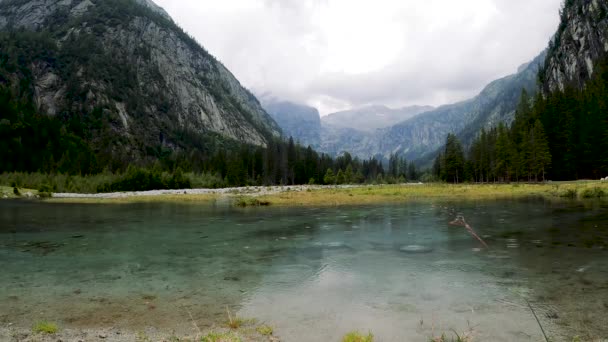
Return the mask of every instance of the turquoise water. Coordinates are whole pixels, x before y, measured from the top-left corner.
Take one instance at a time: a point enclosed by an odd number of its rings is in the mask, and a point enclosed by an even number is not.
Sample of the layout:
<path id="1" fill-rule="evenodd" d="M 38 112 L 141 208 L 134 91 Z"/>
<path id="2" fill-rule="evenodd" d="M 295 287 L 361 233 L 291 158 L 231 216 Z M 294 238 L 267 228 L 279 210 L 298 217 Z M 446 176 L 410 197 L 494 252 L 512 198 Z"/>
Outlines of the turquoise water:
<path id="1" fill-rule="evenodd" d="M 225 205 L 206 206 L 172 204 L 82 205 L 0 201 L 0 325 L 31 327 L 35 321 L 52 320 L 64 327 L 79 328 L 113 327 L 136 331 L 150 326 L 169 331 L 186 332 L 192 331 L 191 315 L 202 329 L 217 326 L 226 319 L 226 307 L 243 317 L 254 317 L 274 327 L 275 333 L 285 341 L 337 341 L 350 330 L 372 331 L 379 341 L 425 341 L 446 331 L 473 332 L 476 341 L 543 341 L 542 333 L 530 306 L 551 339 L 568 341 L 575 335 L 591 338 L 608 338 L 608 212 L 602 203 L 549 203 L 541 201 L 505 201 L 450 203 L 425 202 L 396 205 L 312 209 L 298 208 L 235 209 Z M 462 228 L 447 224 L 461 214 L 490 247 L 486 249 Z"/>

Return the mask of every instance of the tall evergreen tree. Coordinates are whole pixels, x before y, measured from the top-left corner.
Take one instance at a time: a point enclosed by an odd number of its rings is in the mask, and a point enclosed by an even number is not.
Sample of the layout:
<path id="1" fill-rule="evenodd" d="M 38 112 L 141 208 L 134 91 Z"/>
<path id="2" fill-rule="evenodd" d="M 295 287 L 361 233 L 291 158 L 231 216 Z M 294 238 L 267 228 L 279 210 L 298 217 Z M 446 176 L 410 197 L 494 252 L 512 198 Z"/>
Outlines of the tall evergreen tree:
<path id="1" fill-rule="evenodd" d="M 458 183 L 464 180 L 463 178 L 464 174 L 464 155 L 461 143 L 454 134 L 448 134 L 446 141 L 446 145 L 444 155 L 443 179 L 449 182 Z"/>

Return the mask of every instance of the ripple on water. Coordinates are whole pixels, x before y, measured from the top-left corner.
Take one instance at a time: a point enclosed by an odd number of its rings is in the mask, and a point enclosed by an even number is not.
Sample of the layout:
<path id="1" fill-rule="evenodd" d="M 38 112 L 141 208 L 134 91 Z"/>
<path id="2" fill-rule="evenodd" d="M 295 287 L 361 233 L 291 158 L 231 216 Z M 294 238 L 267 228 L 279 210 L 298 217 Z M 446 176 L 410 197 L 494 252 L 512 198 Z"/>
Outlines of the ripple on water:
<path id="1" fill-rule="evenodd" d="M 299 284 L 312 278 L 316 273 L 314 269 L 310 265 L 302 264 L 291 264 L 282 266 L 272 273 L 270 282 L 281 288 L 288 288 L 294 285 Z"/>

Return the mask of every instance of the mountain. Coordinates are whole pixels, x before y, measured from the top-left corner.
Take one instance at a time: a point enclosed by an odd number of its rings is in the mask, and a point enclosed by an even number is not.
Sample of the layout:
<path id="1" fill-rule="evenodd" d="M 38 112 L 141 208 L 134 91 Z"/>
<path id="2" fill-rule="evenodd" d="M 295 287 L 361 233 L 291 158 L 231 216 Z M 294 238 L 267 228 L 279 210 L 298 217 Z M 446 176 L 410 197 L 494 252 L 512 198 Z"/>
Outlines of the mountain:
<path id="1" fill-rule="evenodd" d="M 319 146 L 321 139 L 321 121 L 319 113 L 317 109 L 307 106 L 285 101 L 280 101 L 262 98 L 262 103 L 264 108 L 273 118 L 281 128 L 286 137 L 292 137 L 301 144 L 305 146 Z"/>
<path id="2" fill-rule="evenodd" d="M 266 113 L 256 98 L 240 84 L 233 74 L 179 27 L 164 10 L 149 0 L 0 0 L 0 86 L 11 91 L 13 97 L 31 99 L 37 112 L 69 122 L 79 121 L 80 127 L 75 134 L 90 142 L 94 151 L 105 150 L 115 158 L 137 160 L 148 157 L 154 158 L 164 151 L 174 151 L 206 148 L 221 141 L 234 141 L 263 146 L 272 138 L 280 135 L 280 129 L 273 119 Z M 90 121 L 103 122 L 95 131 Z"/>
<path id="3" fill-rule="evenodd" d="M 608 52 L 608 5 L 607 1 L 589 0 L 567 0 L 561 14 L 561 23 L 555 35 L 549 45 L 549 50 L 545 64 L 540 73 L 539 77 L 545 93 L 557 90 L 564 91 L 568 85 L 579 89 L 583 87 L 594 73 L 597 62 L 603 59 Z"/>
<path id="4" fill-rule="evenodd" d="M 545 57 L 544 51 L 531 62 L 524 65 L 517 73 L 492 82 L 483 89 L 480 94 L 472 99 L 439 108 L 382 131 L 378 135 L 384 139 L 378 139 L 379 145 L 377 149 L 385 155 L 390 152 L 403 154 L 409 159 L 419 159 L 434 155 L 435 151 L 444 144 L 448 133 L 456 133 L 464 145 L 469 145 L 481 129 L 495 126 L 500 122 L 510 123 L 514 119 L 514 115 L 522 90 L 526 89 L 529 93 L 535 93 L 537 75 L 540 65 Z"/>
<path id="5" fill-rule="evenodd" d="M 535 93 L 538 70 L 545 60 L 546 53 L 543 52 L 533 60 L 519 67 L 517 73 L 492 82 L 483 89 L 480 94 L 469 100 L 433 109 L 429 107 L 411 107 L 398 110 L 392 110 L 382 106 L 368 107 L 332 114 L 322 120 L 321 138 L 318 144 L 312 144 L 320 151 L 335 155 L 345 151 L 362 158 L 376 157 L 381 158 L 388 158 L 391 153 L 400 153 L 410 160 L 419 159 L 425 164 L 434 157 L 437 149 L 444 144 L 448 133 L 456 133 L 466 146 L 470 144 L 482 127 L 489 128 L 495 126 L 500 122 L 509 123 L 513 121 L 516 108 L 523 88 L 531 94 Z M 400 115 L 412 117 L 387 127 L 388 121 L 397 119 Z"/>
<path id="6" fill-rule="evenodd" d="M 329 125 L 341 128 L 349 128 L 361 131 L 366 131 L 371 132 L 377 129 L 386 128 L 413 117 L 418 114 L 435 109 L 429 106 L 415 106 L 393 109 L 380 105 L 368 106 L 351 110 L 330 114 L 322 118 L 323 123 Z"/>
<path id="7" fill-rule="evenodd" d="M 513 121 L 516 108 L 523 89 L 532 95 L 536 90 L 537 74 L 546 57 L 545 51 L 534 59 L 518 68 L 518 72 L 490 83 L 474 98 L 427 111 L 428 107 L 412 107 L 401 110 L 392 110 L 382 106 L 370 107 L 337 113 L 321 119 L 321 132 L 317 133 L 318 126 L 311 127 L 315 137 L 307 137 L 310 144 L 321 152 L 336 155 L 346 151 L 361 158 L 377 157 L 387 159 L 393 153 L 403 154 L 408 160 L 419 160 L 426 165 L 436 155 L 436 151 L 444 144 L 448 133 L 456 133 L 466 147 L 470 144 L 482 128 L 494 127 L 501 122 L 509 123 Z M 411 118 L 388 127 L 376 129 L 363 128 L 364 122 L 373 127 L 375 121 L 380 121 L 376 126 L 384 126 L 386 122 L 382 118 L 384 113 L 390 113 L 391 119 L 403 115 L 414 115 Z M 294 139 L 305 140 L 302 136 L 295 134 Z M 280 125 L 287 130 L 292 126 Z M 316 135 L 321 137 L 315 142 Z"/>

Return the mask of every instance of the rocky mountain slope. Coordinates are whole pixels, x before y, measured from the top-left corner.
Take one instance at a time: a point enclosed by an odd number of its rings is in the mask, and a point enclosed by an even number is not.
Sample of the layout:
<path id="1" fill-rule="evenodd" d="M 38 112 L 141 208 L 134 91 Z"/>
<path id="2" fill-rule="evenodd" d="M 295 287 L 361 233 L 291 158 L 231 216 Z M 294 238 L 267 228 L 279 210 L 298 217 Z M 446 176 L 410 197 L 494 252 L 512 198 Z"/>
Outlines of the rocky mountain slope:
<path id="1" fill-rule="evenodd" d="M 328 115 L 322 118 L 324 124 L 340 128 L 349 128 L 361 131 L 367 131 L 371 132 L 377 129 L 386 128 L 411 118 L 418 114 L 435 109 L 430 106 L 413 106 L 395 109 L 380 105 L 375 106 L 368 106 L 346 111 L 339 112 Z"/>
<path id="2" fill-rule="evenodd" d="M 109 122 L 115 150 L 122 150 L 127 155 L 136 157 L 158 147 L 178 149 L 194 140 L 215 136 L 257 145 L 264 145 L 271 137 L 280 135 L 280 128 L 264 110 L 256 98 L 218 61 L 174 23 L 165 11 L 150 0 L 0 0 L 0 31 L 1 45 L 0 84 L 18 90 L 21 96 L 31 95 L 38 111 L 52 116 L 65 115 L 91 115 L 96 112 Z"/>
<path id="3" fill-rule="evenodd" d="M 446 136 L 450 133 L 458 134 L 464 145 L 469 144 L 483 126 L 488 128 L 496 125 L 500 122 L 510 123 L 514 118 L 514 113 L 523 88 L 533 94 L 535 90 L 538 70 L 545 56 L 544 52 L 531 62 L 523 66 L 517 73 L 492 82 L 482 90 L 480 94 L 472 99 L 458 103 L 441 107 L 433 111 L 425 113 L 405 122 L 379 132 L 378 145 L 377 149 L 384 154 L 391 152 L 402 153 L 410 160 L 423 158 L 433 153 L 445 143 Z"/>
<path id="4" fill-rule="evenodd" d="M 389 127 L 372 130 L 356 129 L 348 126 L 358 127 L 358 123 L 372 120 L 374 111 L 366 109 L 349 111 L 332 115 L 348 117 L 351 123 L 333 124 L 333 120 L 321 118 L 320 140 L 312 141 L 311 145 L 320 151 L 334 155 L 347 151 L 361 158 L 377 157 L 388 158 L 392 152 L 404 155 L 409 160 L 431 160 L 438 148 L 444 144 L 448 133 L 456 133 L 464 144 L 468 145 L 483 127 L 489 128 L 501 122 L 509 123 L 513 121 L 515 110 L 523 88 L 531 94 L 535 92 L 538 71 L 545 59 L 547 53 L 543 52 L 533 60 L 521 66 L 516 73 L 490 83 L 475 98 L 454 104 L 444 106 L 428 111 L 423 111 L 424 107 L 417 107 L 423 112 L 409 119 Z M 310 128 L 317 137 L 318 125 Z M 293 138 L 304 140 L 297 132 Z M 357 119 L 358 114 L 363 118 Z M 285 130 L 289 126 L 282 126 Z"/>
<path id="5" fill-rule="evenodd" d="M 278 101 L 267 99 L 262 99 L 263 108 L 271 115 L 281 128 L 285 137 L 292 137 L 302 145 L 315 147 L 319 146 L 321 139 L 321 122 L 320 115 L 317 109 L 307 106 L 285 101 Z"/>
<path id="6" fill-rule="evenodd" d="M 579 88 L 583 87 L 585 83 L 593 74 L 597 62 L 606 56 L 608 52 L 608 2 L 601 0 L 567 0 L 562 11 L 561 22 L 557 32 L 550 43 L 546 62 L 540 73 L 539 77 L 545 92 L 557 90 L 563 90 L 568 86 Z"/>

